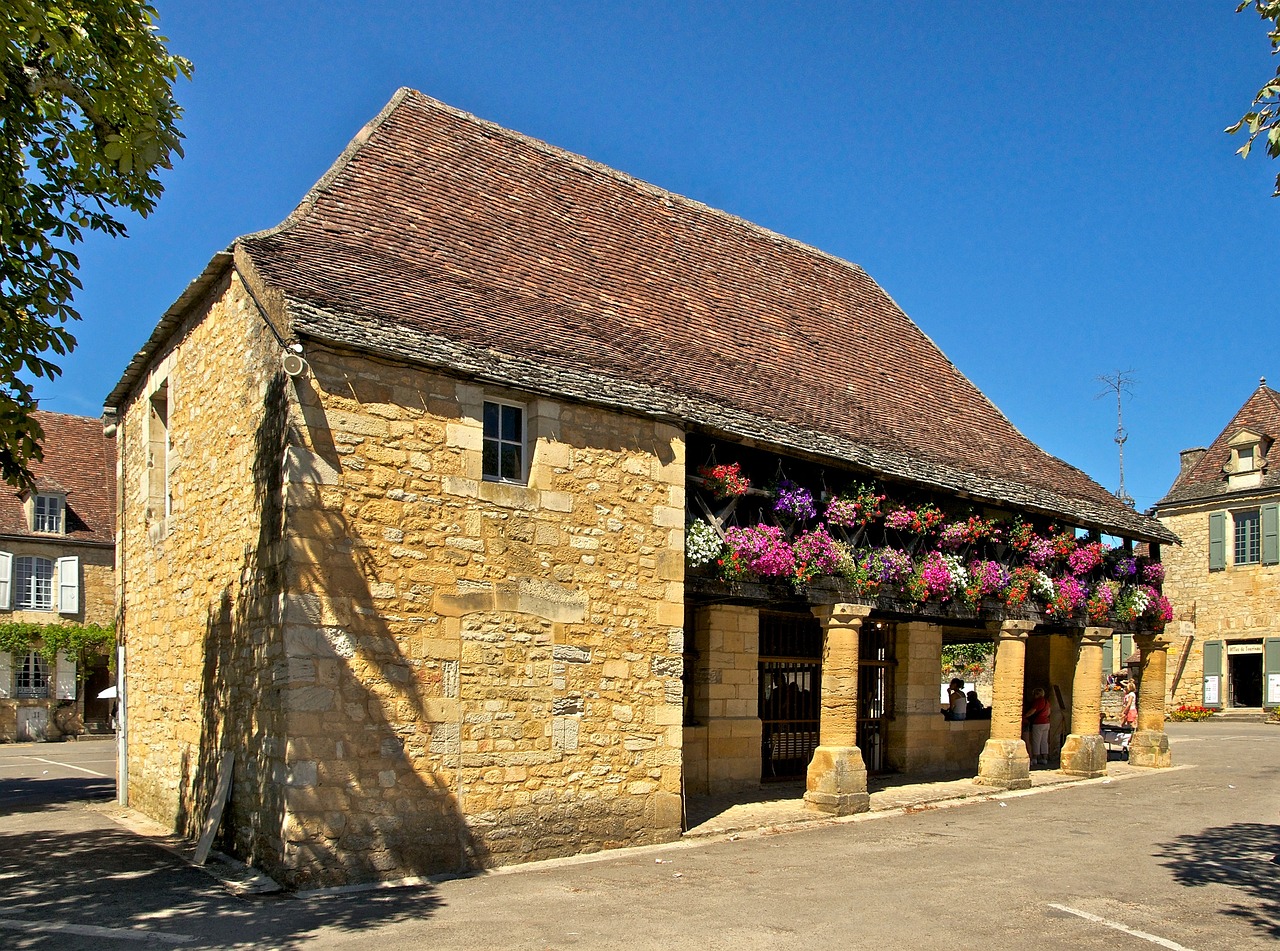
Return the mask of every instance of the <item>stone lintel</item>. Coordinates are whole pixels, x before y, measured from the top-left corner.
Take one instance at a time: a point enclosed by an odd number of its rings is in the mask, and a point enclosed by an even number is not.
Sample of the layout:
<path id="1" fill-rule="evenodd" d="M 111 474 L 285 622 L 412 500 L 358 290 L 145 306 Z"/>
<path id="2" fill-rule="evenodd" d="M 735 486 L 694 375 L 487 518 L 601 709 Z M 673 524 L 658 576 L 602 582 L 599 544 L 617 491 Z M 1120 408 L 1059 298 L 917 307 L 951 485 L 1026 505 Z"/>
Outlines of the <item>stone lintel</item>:
<path id="1" fill-rule="evenodd" d="M 1167 734 L 1161 731 L 1139 730 L 1133 734 L 1129 748 L 1129 761 L 1131 765 L 1155 768 L 1169 768 L 1172 764 Z"/>
<path id="2" fill-rule="evenodd" d="M 818 746 L 807 770 L 805 799 L 806 808 L 832 815 L 841 816 L 868 811 L 870 807 L 865 764 L 857 746 Z"/>
<path id="3" fill-rule="evenodd" d="M 988 739 L 979 758 L 979 771 L 974 781 L 979 784 L 1008 789 L 1023 789 L 1031 787 L 1029 755 L 1022 740 L 1000 739 Z"/>
<path id="4" fill-rule="evenodd" d="M 1061 752 L 1061 771 L 1070 775 L 1086 778 L 1094 778 L 1106 775 L 1107 749 L 1102 737 L 1097 734 L 1092 735 L 1070 734 L 1066 739 Z"/>

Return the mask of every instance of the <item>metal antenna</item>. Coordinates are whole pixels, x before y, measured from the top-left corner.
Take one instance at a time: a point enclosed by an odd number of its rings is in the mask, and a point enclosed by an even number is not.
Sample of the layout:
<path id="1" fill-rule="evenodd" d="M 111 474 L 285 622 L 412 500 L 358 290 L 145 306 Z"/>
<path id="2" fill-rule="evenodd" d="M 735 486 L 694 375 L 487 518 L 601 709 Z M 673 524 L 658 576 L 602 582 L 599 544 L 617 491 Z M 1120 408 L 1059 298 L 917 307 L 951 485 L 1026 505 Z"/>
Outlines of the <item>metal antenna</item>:
<path id="1" fill-rule="evenodd" d="M 1126 493 L 1124 474 L 1124 445 L 1129 435 L 1123 425 L 1122 397 L 1126 395 L 1132 396 L 1132 387 L 1135 382 L 1132 368 L 1107 375 L 1101 375 L 1095 378 L 1107 387 L 1094 398 L 1098 399 L 1114 393 L 1117 406 L 1117 427 L 1114 439 L 1118 447 L 1119 465 L 1119 486 L 1116 496 L 1124 504 L 1134 507 L 1134 500 Z"/>

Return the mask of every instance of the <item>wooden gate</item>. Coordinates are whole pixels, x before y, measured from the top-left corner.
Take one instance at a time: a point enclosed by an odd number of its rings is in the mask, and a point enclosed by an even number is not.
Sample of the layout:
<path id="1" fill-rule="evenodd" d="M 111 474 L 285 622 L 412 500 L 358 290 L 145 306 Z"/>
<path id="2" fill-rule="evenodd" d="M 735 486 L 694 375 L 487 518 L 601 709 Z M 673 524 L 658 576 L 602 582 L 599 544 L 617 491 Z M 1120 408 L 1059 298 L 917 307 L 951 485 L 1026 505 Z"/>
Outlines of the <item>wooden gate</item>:
<path id="1" fill-rule="evenodd" d="M 759 710 L 762 723 L 762 781 L 802 778 L 818 744 L 821 682 L 822 628 L 813 615 L 762 611 L 760 615 L 759 690 Z"/>

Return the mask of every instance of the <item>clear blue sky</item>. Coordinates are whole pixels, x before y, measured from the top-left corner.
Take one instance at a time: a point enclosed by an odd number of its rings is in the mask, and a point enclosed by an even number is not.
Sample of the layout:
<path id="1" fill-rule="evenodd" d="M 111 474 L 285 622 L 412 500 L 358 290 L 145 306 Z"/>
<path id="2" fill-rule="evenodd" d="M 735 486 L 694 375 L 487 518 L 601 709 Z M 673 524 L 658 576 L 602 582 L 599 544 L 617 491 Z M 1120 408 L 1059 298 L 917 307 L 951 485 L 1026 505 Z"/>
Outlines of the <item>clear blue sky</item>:
<path id="1" fill-rule="evenodd" d="M 1132 369 L 1136 384 L 1127 406 L 1126 484 L 1141 509 L 1159 499 L 1176 474 L 1178 449 L 1209 443 L 1265 375 L 1280 385 L 1275 287 L 1280 201 L 1269 197 L 1278 166 L 1259 150 L 1246 162 L 1233 154 L 1241 142 L 1222 134 L 1276 67 L 1258 16 L 1233 14 L 1235 0 L 1160 5 L 1100 2 L 1042 5 L 1021 2 L 677 3 L 159 2 L 162 32 L 195 64 L 195 79 L 180 86 L 187 154 L 166 177 L 166 193 L 152 218 L 131 223 L 128 240 L 93 239 L 82 247 L 80 346 L 60 379 L 37 388 L 44 409 L 98 416 L 104 398 L 165 309 L 212 256 L 236 236 L 277 224 L 399 86 L 411 86 L 462 109 L 784 233 L 863 266 L 1026 435 L 1115 490 L 1115 400 L 1097 399 L 1099 374 Z"/>

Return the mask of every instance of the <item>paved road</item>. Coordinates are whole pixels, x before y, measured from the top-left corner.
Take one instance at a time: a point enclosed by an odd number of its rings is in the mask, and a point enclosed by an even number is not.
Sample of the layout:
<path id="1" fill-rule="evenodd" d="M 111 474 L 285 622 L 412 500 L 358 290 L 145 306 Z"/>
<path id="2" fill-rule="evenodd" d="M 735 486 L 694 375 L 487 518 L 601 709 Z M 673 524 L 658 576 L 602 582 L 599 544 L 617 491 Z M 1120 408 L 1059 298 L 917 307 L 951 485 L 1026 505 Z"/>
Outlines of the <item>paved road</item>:
<path id="1" fill-rule="evenodd" d="M 1057 949 L 1274 949 L 1280 939 L 1280 728 L 1250 723 L 1171 724 L 1174 755 L 1185 768 L 811 830 L 640 850 L 581 863 L 553 863 L 427 887 L 316 897 L 233 898 L 202 873 L 112 825 L 109 806 L 49 806 L 0 818 L 0 947 L 78 949 L 147 946 L 186 947 L 540 949 L 546 948 L 795 949 Z"/>
<path id="2" fill-rule="evenodd" d="M 0 744 L 0 816 L 19 807 L 46 802 L 98 800 L 109 799 L 115 795 L 116 751 L 115 737 L 89 739 L 77 742 Z"/>

